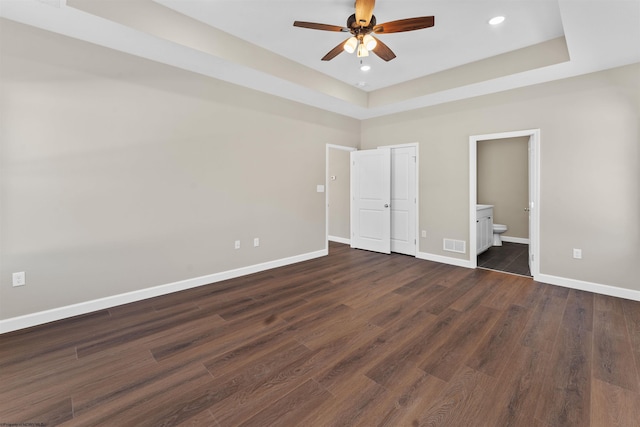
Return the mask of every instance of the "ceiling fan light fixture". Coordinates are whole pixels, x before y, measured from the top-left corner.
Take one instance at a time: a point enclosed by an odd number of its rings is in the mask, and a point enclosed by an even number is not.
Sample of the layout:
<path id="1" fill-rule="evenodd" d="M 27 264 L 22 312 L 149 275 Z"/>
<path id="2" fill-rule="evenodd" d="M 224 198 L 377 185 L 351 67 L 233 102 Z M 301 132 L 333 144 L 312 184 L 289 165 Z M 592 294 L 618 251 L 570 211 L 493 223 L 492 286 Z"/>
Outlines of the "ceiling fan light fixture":
<path id="1" fill-rule="evenodd" d="M 348 17 L 345 26 L 332 25 L 303 21 L 294 21 L 292 26 L 302 28 L 332 32 L 349 33 L 354 37 L 347 36 L 347 40 L 341 42 L 321 58 L 322 61 L 331 61 L 343 51 L 351 53 L 357 52 L 357 58 L 369 57 L 369 50 L 383 60 L 387 62 L 397 57 L 394 53 L 383 41 L 376 38 L 373 34 L 380 34 L 399 33 L 433 27 L 435 22 L 434 16 L 425 16 L 394 20 L 378 25 L 374 13 L 375 0 L 355 0 L 355 13 Z"/>
<path id="2" fill-rule="evenodd" d="M 498 25 L 503 22 L 504 22 L 505 18 L 504 16 L 497 16 L 492 18 L 488 21 L 490 25 Z"/>
<path id="3" fill-rule="evenodd" d="M 368 34 L 363 37 L 363 44 L 365 45 L 366 49 L 370 51 L 374 49 L 376 47 L 377 43 L 376 39 L 369 34 Z"/>
<path id="4" fill-rule="evenodd" d="M 371 66 L 367 64 L 363 64 L 360 66 L 360 70 L 365 72 L 370 70 L 371 68 Z"/>
<path id="5" fill-rule="evenodd" d="M 356 37 L 350 37 L 344 44 L 344 50 L 349 53 L 353 53 L 355 51 L 358 44 L 358 41 Z"/>
<path id="6" fill-rule="evenodd" d="M 370 54 L 369 53 L 367 49 L 364 44 L 360 43 L 357 50 L 357 57 L 366 57 Z"/>

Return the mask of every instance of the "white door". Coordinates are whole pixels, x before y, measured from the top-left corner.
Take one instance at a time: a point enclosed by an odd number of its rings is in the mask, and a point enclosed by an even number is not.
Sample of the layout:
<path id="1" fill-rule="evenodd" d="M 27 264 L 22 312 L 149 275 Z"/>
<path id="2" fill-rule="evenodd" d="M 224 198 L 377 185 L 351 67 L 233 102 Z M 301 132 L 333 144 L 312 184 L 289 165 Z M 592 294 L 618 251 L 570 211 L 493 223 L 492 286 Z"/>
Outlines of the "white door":
<path id="1" fill-rule="evenodd" d="M 389 148 L 384 149 L 357 151 L 351 152 L 351 192 L 352 198 L 351 221 L 352 228 L 351 247 L 390 254 L 391 248 L 391 211 L 390 207 L 391 197 L 391 153 Z"/>
<path id="2" fill-rule="evenodd" d="M 416 255 L 416 152 L 415 147 L 400 147 L 391 149 L 391 251 L 414 256 Z"/>

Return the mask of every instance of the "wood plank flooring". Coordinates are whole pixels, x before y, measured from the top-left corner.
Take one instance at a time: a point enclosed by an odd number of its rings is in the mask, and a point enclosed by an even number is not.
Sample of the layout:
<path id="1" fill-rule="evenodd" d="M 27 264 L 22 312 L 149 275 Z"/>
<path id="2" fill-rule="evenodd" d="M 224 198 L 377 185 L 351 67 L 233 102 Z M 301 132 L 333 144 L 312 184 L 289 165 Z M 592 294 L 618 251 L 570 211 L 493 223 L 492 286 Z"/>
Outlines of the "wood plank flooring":
<path id="1" fill-rule="evenodd" d="M 0 425 L 127 426 L 528 426 L 541 427 L 640 426 L 640 303 L 538 283 L 528 278 L 479 269 L 472 270 L 396 255 L 381 255 L 331 243 L 330 256 L 0 336 Z"/>

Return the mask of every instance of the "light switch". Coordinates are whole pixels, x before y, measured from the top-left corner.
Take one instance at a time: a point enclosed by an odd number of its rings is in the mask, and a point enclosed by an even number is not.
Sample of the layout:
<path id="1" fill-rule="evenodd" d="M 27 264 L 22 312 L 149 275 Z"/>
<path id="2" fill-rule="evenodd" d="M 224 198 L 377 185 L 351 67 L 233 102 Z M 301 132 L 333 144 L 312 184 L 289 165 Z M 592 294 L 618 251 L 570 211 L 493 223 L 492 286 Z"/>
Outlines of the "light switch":
<path id="1" fill-rule="evenodd" d="M 326 190 L 325 189 L 324 185 L 317 185 L 317 191 L 318 193 L 322 193 Z"/>

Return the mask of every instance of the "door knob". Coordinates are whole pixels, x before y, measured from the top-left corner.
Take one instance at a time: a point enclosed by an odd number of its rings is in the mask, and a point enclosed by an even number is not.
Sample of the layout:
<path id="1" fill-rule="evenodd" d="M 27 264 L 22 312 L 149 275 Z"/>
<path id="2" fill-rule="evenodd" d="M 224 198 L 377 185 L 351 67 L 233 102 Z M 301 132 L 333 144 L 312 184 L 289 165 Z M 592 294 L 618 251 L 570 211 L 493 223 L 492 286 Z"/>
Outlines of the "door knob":
<path id="1" fill-rule="evenodd" d="M 524 208 L 525 213 L 526 212 L 529 212 L 530 210 L 530 208 L 526 207 L 528 208 Z"/>
<path id="2" fill-rule="evenodd" d="M 387 208 L 389 207 L 389 204 L 385 204 L 384 207 Z"/>

